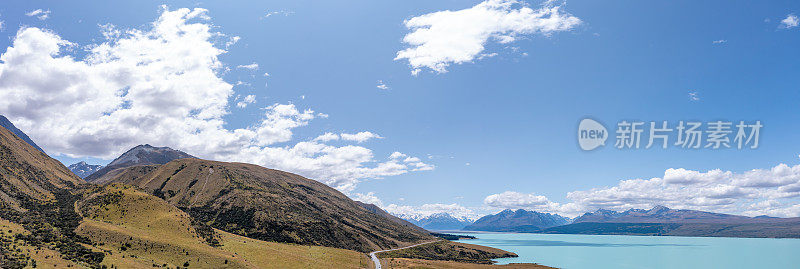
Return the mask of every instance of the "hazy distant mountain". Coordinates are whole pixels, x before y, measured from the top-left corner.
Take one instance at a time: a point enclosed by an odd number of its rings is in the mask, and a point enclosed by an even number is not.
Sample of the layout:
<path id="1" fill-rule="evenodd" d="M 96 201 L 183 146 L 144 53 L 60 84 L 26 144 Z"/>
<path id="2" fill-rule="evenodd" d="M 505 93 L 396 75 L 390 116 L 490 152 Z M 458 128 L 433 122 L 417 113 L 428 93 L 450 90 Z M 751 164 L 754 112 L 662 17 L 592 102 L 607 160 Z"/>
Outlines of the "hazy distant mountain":
<path id="1" fill-rule="evenodd" d="M 4 127 L 31 146 L 40 151 L 44 152 L 44 150 L 42 149 L 37 145 L 23 132 L 17 128 L 5 117 L 1 115 L 0 116 L 0 126 Z"/>
<path id="2" fill-rule="evenodd" d="M 136 186 L 187 212 L 193 217 L 216 228 L 237 234 L 268 241 L 327 246 L 367 252 L 404 246 L 417 242 L 434 239 L 428 232 L 418 230 L 395 218 L 388 217 L 382 212 L 355 202 L 340 192 L 322 183 L 298 175 L 250 164 L 220 162 L 188 158 L 184 158 L 157 166 L 134 166 L 122 169 L 129 172 L 118 173 L 120 177 L 112 179 L 108 183 L 123 183 Z"/>
<path id="3" fill-rule="evenodd" d="M 418 226 L 428 230 L 459 230 L 474 222 L 467 219 L 461 219 L 454 217 L 447 213 L 436 213 L 416 220 L 414 219 L 407 219 L 412 223 L 416 224 Z"/>
<path id="4" fill-rule="evenodd" d="M 571 234 L 595 234 L 691 236 L 728 237 L 757 237 L 800 238 L 800 218 L 780 218 L 764 216 L 750 217 L 701 211 L 693 210 L 676 210 L 661 206 L 656 206 L 650 210 L 638 209 L 632 209 L 622 212 L 607 210 L 599 210 L 585 214 L 575 219 L 573 224 L 548 228 L 537 232 L 546 233 Z"/>
<path id="5" fill-rule="evenodd" d="M 105 183 L 117 173 L 124 172 L 118 169 L 132 166 L 147 165 L 156 165 L 165 164 L 173 160 L 187 158 L 194 158 L 194 157 L 181 151 L 172 149 L 168 147 L 154 147 L 147 144 L 134 147 L 121 155 L 106 166 L 86 177 L 85 180 L 92 183 L 101 184 Z"/>
<path id="6" fill-rule="evenodd" d="M 556 226 L 563 225 L 570 223 L 569 219 L 556 214 L 543 213 L 521 209 L 514 211 L 508 209 L 493 215 L 488 215 L 479 219 L 474 223 L 463 228 L 463 230 L 481 231 L 514 232 L 530 232 Z"/>
<path id="7" fill-rule="evenodd" d="M 677 210 L 658 205 L 649 210 L 641 209 L 632 209 L 622 212 L 601 209 L 594 212 L 587 213 L 575 219 L 572 223 L 589 222 L 616 223 L 734 223 L 759 222 L 762 220 L 769 220 L 769 218 L 752 218 L 744 216 L 733 215 L 692 210 Z"/>
<path id="8" fill-rule="evenodd" d="M 104 166 L 100 165 L 90 165 L 83 161 L 76 163 L 68 166 L 68 169 L 77 175 L 82 178 L 85 178 L 95 172 L 99 170 Z"/>

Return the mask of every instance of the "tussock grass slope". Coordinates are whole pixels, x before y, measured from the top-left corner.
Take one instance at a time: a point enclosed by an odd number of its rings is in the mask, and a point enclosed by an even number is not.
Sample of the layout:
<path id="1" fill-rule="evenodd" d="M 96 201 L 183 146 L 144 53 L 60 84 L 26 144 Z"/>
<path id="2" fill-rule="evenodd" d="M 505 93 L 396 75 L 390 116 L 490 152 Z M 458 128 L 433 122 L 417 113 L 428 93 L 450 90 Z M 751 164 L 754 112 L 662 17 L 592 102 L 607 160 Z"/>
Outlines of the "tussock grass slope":
<path id="1" fill-rule="evenodd" d="M 353 251 L 323 247 L 292 245 L 256 240 L 216 230 L 195 221 L 186 213 L 158 198 L 139 190 L 135 187 L 118 184 L 112 184 L 96 190 L 76 205 L 85 219 L 77 229 L 78 233 L 91 239 L 96 248 L 106 251 L 106 258 L 102 264 L 122 268 L 161 267 L 222 268 L 363 268 L 368 266 L 369 260 L 364 254 Z"/>

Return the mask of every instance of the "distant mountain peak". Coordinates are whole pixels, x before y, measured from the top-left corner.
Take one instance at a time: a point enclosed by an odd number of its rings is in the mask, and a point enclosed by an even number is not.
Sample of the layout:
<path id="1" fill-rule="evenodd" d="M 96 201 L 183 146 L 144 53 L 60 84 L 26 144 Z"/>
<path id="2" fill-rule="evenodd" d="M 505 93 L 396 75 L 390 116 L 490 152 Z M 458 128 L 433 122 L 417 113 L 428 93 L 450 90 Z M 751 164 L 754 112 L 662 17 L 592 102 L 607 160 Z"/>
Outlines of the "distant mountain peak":
<path id="1" fill-rule="evenodd" d="M 648 212 L 655 213 L 661 212 L 670 211 L 671 209 L 665 206 L 661 205 L 657 205 L 652 208 L 653 209 L 648 210 Z"/>
<path id="2" fill-rule="evenodd" d="M 86 181 L 94 182 L 110 172 L 116 169 L 140 165 L 161 165 L 177 159 L 190 158 L 195 158 L 195 157 L 184 152 L 167 147 L 155 147 L 148 144 L 141 144 L 130 149 L 115 159 L 105 167 L 86 177 Z"/>
<path id="3" fill-rule="evenodd" d="M 437 212 L 439 213 L 434 213 L 429 216 L 431 217 L 452 217 L 449 213 L 445 212 Z"/>
<path id="4" fill-rule="evenodd" d="M 511 209 L 505 209 L 500 212 L 497 214 L 508 214 L 515 213 L 515 211 Z"/>
<path id="5" fill-rule="evenodd" d="M 81 161 L 79 162 L 68 166 L 68 169 L 81 178 L 85 178 L 103 168 L 103 166 L 101 165 L 91 165 L 85 162 L 85 161 Z"/>

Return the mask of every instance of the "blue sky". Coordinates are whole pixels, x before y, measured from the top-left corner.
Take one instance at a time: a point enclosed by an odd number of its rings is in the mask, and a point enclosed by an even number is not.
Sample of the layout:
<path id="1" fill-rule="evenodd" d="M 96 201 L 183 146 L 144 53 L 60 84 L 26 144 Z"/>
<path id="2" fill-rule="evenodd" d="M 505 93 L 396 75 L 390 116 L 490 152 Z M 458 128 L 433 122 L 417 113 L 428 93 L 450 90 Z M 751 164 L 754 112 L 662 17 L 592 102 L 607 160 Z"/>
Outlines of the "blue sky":
<path id="1" fill-rule="evenodd" d="M 79 45 L 69 53 L 79 59 L 87 53 L 80 47 L 104 42 L 99 26 L 108 23 L 127 29 L 145 29 L 161 15 L 163 3 L 170 9 L 205 8 L 213 31 L 242 38 L 219 56 L 219 61 L 231 70 L 218 73 L 222 80 L 233 85 L 229 110 L 222 118 L 226 129 L 246 128 L 263 117 L 265 106 L 291 103 L 299 110 L 311 109 L 329 116 L 292 129 L 292 140 L 276 142 L 275 147 L 289 146 L 325 133 L 353 133 L 365 130 L 383 137 L 352 144 L 372 150 L 376 163 L 397 151 L 420 159 L 435 169 L 361 179 L 347 194 L 390 207 L 398 214 L 419 214 L 424 204 L 454 205 L 440 207 L 483 214 L 507 207 L 569 212 L 561 207 L 577 200 L 566 197 L 569 192 L 615 186 L 627 179 L 664 177 L 670 167 L 702 172 L 714 169 L 740 174 L 752 169 L 770 169 L 783 162 L 793 168 L 798 162 L 798 124 L 800 28 L 787 26 L 780 21 L 800 11 L 800 3 L 789 1 L 570 1 L 560 4 L 560 10 L 580 19 L 580 25 L 548 34 L 519 34 L 513 42 L 502 44 L 489 39 L 482 53 L 498 55 L 447 66 L 445 74 L 425 68 L 415 76 L 406 59 L 394 60 L 398 52 L 410 47 L 402 38 L 411 32 L 403 21 L 438 11 L 470 9 L 482 1 L 284 1 L 253 1 L 232 3 L 185 1 L 138 1 L 131 3 L 40 1 L 17 1 L 0 4 L 0 20 L 4 21 L 0 48 L 10 48 L 17 32 L 26 27 L 42 28 Z M 619 150 L 609 147 L 590 152 L 579 150 L 574 132 L 583 117 L 598 119 L 610 129 L 620 120 L 661 121 L 760 120 L 764 125 L 758 150 L 659 149 Z M 800 214 L 793 197 L 762 196 L 727 205 L 685 205 L 690 208 L 749 214 L 764 213 L 791 216 Z M 56 157 L 67 165 L 80 159 L 102 164 L 110 161 L 109 154 L 88 154 L 65 151 Z M 522 194 L 512 201 L 494 204 L 484 201 L 488 196 L 507 192 Z M 233 105 L 248 95 L 255 95 L 255 102 L 241 109 Z M 751 204 L 773 200 L 777 203 L 766 209 L 751 209 Z M 51 11 L 46 19 L 25 15 L 36 9 Z M 538 2 L 522 2 L 511 9 L 542 7 Z M 543 195 L 556 206 L 527 201 Z M 5 112 L 12 119 L 27 119 L 25 113 Z M 584 203 L 580 210 L 590 210 L 598 204 Z M 616 208 L 650 203 L 618 203 Z M 236 68 L 256 62 L 259 69 Z M 34 131 L 31 137 L 47 137 Z M 689 98 L 695 91 L 699 100 Z M 382 82 L 388 89 L 377 88 Z"/>

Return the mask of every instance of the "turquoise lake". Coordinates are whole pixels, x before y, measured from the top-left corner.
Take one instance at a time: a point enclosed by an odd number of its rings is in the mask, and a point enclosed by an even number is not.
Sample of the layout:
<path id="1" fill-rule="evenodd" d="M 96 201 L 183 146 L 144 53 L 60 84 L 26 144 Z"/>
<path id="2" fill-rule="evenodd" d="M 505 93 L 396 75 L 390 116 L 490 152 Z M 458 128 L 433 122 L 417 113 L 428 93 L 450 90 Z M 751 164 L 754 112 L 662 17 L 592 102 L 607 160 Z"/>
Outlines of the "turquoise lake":
<path id="1" fill-rule="evenodd" d="M 681 237 L 594 235 L 521 234 L 511 233 L 454 233 L 478 237 L 474 240 L 460 240 L 460 242 L 494 247 L 517 253 L 519 258 L 497 259 L 498 264 L 517 263 L 534 263 L 566 269 L 631 268 L 800 268 L 800 239 L 731 238 Z"/>

